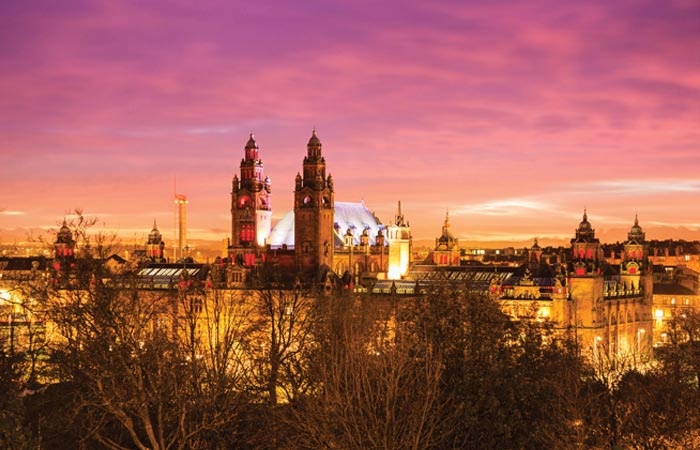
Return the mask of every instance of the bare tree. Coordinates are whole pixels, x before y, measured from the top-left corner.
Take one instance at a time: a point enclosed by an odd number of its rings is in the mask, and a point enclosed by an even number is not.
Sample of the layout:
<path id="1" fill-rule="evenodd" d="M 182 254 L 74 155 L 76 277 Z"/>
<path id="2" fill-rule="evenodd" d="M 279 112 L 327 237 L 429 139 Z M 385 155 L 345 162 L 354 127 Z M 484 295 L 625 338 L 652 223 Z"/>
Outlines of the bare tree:
<path id="1" fill-rule="evenodd" d="M 299 430 L 298 442 L 302 448 L 405 449 L 439 448 L 439 439 L 435 434 L 443 413 L 439 390 L 441 375 L 441 362 L 429 350 L 416 352 L 413 341 L 398 333 L 387 333 L 387 323 L 395 324 L 391 305 L 378 305 L 370 298 L 358 299 L 349 294 L 318 300 L 324 303 L 317 310 L 315 332 L 317 349 L 312 364 L 315 389 L 294 404 L 293 426 Z"/>
<path id="2" fill-rule="evenodd" d="M 311 313 L 314 299 L 311 294 L 300 289 L 282 289 L 272 286 L 250 292 L 248 299 L 254 306 L 252 311 L 254 330 L 247 342 L 247 352 L 254 360 L 250 383 L 266 394 L 268 403 L 273 406 L 279 403 L 281 393 L 284 401 L 289 401 L 305 389 L 305 379 L 303 355 L 311 339 Z"/>

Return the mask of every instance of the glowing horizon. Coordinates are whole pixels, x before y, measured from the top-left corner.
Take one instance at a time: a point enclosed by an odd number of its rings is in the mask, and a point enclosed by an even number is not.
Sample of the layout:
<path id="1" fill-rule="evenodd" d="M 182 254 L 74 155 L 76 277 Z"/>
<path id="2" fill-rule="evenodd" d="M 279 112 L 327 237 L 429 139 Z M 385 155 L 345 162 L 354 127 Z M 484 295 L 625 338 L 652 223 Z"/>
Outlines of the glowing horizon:
<path id="1" fill-rule="evenodd" d="M 363 202 L 386 224 L 392 222 L 399 199 L 416 239 L 433 239 L 440 234 L 445 209 L 449 209 L 453 233 L 462 241 L 519 241 L 533 238 L 570 239 L 585 207 L 595 229 L 610 240 L 623 240 L 637 213 L 648 238 L 700 238 L 700 215 L 694 206 L 700 198 L 700 60 L 691 50 L 700 47 L 700 3 L 689 1 L 623 3 L 596 1 L 583 4 L 559 1 L 437 2 L 306 2 L 302 5 L 169 1 L 104 3 L 87 0 L 59 2 L 31 1 L 1 4 L 0 51 L 4 65 L 0 77 L 0 162 L 5 170 L 0 206 L 0 240 L 8 230 L 53 228 L 76 207 L 127 239 L 146 237 L 155 218 L 169 246 L 173 235 L 173 179 L 188 198 L 188 238 L 225 240 L 230 234 L 230 190 L 250 131 L 254 132 L 272 189 L 273 225 L 292 208 L 294 179 L 302 164 L 311 130 L 317 128 L 338 201 Z"/>

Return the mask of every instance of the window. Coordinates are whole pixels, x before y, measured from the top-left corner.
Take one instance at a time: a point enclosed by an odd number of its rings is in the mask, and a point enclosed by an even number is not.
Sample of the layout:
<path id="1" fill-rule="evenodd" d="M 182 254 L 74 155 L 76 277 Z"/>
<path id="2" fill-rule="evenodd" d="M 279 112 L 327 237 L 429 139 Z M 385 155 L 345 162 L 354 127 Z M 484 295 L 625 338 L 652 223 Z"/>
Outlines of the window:
<path id="1" fill-rule="evenodd" d="M 659 320 L 663 319 L 664 315 L 664 311 L 661 309 L 656 309 L 655 312 L 655 317 L 658 321 Z"/>

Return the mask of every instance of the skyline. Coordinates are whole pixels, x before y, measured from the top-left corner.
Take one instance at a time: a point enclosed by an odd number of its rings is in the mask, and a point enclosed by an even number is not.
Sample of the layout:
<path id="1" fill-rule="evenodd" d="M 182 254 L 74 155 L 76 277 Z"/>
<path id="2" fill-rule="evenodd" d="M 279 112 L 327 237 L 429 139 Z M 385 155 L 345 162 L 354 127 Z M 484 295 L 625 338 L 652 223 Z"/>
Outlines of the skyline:
<path id="1" fill-rule="evenodd" d="M 272 180 L 273 225 L 292 207 L 294 179 L 302 164 L 311 130 L 317 129 L 338 201 L 363 202 L 386 224 L 392 221 L 399 199 L 416 239 L 435 239 L 449 210 L 453 233 L 463 241 L 571 239 L 585 207 L 594 229 L 623 241 L 637 213 L 648 238 L 700 238 L 700 219 L 694 206 L 700 197 L 700 57 L 692 50 L 700 47 L 700 4 L 692 1 L 592 2 L 581 4 L 551 1 L 470 3 L 452 2 L 306 2 L 302 7 L 279 2 L 252 5 L 235 2 L 66 2 L 32 1 L 0 5 L 0 53 L 4 68 L 0 75 L 0 163 L 5 170 L 0 205 L 0 238 L 13 229 L 56 227 L 67 212 L 79 207 L 125 238 L 147 235 L 155 218 L 170 246 L 175 178 L 178 192 L 188 196 L 188 236 L 192 239 L 224 239 L 230 235 L 230 191 L 249 133 L 254 132 L 266 173 Z"/>

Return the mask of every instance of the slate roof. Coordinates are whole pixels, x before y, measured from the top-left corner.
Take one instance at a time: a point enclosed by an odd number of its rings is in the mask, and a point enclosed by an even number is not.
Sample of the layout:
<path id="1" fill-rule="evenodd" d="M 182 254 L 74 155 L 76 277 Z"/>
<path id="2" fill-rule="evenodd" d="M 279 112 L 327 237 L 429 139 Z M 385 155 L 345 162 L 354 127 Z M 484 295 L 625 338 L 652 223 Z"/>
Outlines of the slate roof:
<path id="1" fill-rule="evenodd" d="M 691 289 L 681 285 L 674 283 L 655 283 L 653 286 L 653 293 L 661 295 L 699 295 Z"/>

